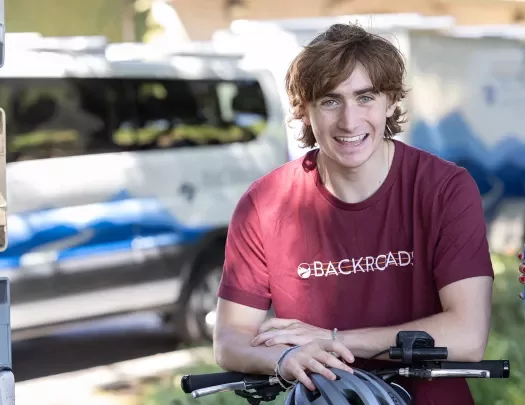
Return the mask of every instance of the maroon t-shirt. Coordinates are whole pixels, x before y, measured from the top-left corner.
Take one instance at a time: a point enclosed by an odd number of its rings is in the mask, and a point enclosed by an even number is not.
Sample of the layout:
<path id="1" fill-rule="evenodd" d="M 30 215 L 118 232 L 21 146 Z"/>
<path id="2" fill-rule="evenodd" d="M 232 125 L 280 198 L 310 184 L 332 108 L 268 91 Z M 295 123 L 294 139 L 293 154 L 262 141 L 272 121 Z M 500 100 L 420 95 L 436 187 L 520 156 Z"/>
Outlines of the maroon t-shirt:
<path id="1" fill-rule="evenodd" d="M 218 296 L 244 305 L 266 310 L 273 304 L 276 317 L 295 319 L 323 328 L 345 330 L 401 324 L 442 312 L 438 290 L 450 283 L 473 276 L 493 276 L 481 199 L 477 186 L 466 170 L 431 154 L 395 140 L 395 152 L 388 176 L 377 192 L 360 203 L 346 203 L 333 196 L 321 183 L 316 166 L 316 150 L 282 166 L 256 181 L 241 198 L 232 217 L 227 240 L 224 270 Z M 416 405 L 471 405 L 473 401 L 465 379 L 438 379 L 431 381 L 401 378 L 400 382 L 414 395 Z M 353 366 L 358 367 L 362 363 L 358 358 Z"/>

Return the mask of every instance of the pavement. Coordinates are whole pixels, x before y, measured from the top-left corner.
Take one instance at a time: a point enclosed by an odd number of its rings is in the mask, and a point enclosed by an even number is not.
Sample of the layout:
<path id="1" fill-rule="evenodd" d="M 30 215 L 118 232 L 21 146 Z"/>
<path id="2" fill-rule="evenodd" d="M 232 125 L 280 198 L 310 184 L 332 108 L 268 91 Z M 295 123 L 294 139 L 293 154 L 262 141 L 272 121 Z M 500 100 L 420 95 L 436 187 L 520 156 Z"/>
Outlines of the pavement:
<path id="1" fill-rule="evenodd" d="M 13 342 L 12 349 L 13 369 L 17 382 L 25 381 L 58 374 L 63 374 L 158 354 L 171 352 L 183 348 L 171 334 L 169 330 L 165 330 L 155 314 L 135 314 L 126 316 L 116 317 L 75 326 L 52 335 L 26 340 Z"/>
<path id="2" fill-rule="evenodd" d="M 178 369 L 197 363 L 215 364 L 212 347 L 198 347 L 190 349 L 158 354 L 136 359 L 119 362 L 113 364 L 95 367 L 73 372 L 53 375 L 15 383 L 15 389 L 16 405 L 23 405 L 123 405 L 134 405 L 137 397 L 133 387 L 142 381 L 152 379 L 152 377 L 171 374 Z M 128 389 L 110 389 L 121 387 Z"/>
<path id="3" fill-rule="evenodd" d="M 141 391 L 146 383 L 150 383 L 161 378 L 172 377 L 178 368 L 187 366 L 197 362 L 215 364 L 211 347 L 184 348 L 174 339 L 169 330 L 165 330 L 162 323 L 156 314 L 130 314 L 75 326 L 49 336 L 13 342 L 12 352 L 15 387 L 16 405 L 31 405 L 88 405 L 136 405 Z"/>

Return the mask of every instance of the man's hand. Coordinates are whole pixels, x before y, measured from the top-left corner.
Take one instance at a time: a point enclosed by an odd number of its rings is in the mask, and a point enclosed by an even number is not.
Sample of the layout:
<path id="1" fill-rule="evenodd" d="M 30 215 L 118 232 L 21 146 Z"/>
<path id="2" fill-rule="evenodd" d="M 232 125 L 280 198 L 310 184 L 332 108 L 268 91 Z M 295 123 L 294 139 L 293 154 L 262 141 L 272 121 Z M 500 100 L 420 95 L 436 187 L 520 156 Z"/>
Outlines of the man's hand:
<path id="1" fill-rule="evenodd" d="M 316 339 L 332 339 L 331 331 L 321 328 L 316 327 L 294 319 L 290 320 L 289 319 L 271 318 L 260 325 L 258 334 L 252 342 L 253 347 L 263 344 L 267 346 L 271 346 L 279 344 L 294 345 L 301 346 L 309 343 Z"/>
<path id="2" fill-rule="evenodd" d="M 314 339 L 314 340 L 289 352 L 282 360 L 280 368 L 281 376 L 288 381 L 296 379 L 305 385 L 309 390 L 314 391 L 316 387 L 308 375 L 312 372 L 320 374 L 330 380 L 334 380 L 338 377 L 327 367 L 342 369 L 353 374 L 352 369 L 336 357 L 339 357 L 351 364 L 355 360 L 353 354 L 341 342 L 325 339 Z"/>

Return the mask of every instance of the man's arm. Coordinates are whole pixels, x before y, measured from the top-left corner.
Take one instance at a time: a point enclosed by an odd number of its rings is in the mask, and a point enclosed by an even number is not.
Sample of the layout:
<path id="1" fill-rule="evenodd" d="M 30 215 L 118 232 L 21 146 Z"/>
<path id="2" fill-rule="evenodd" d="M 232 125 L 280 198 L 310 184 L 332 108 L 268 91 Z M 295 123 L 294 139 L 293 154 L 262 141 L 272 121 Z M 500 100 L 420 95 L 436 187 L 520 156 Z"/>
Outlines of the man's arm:
<path id="1" fill-rule="evenodd" d="M 488 338 L 491 313 L 493 272 L 486 232 L 486 227 L 482 202 L 476 183 L 465 169 L 454 169 L 453 173 L 436 189 L 430 215 L 431 225 L 428 236 L 429 249 L 433 249 L 433 265 L 432 272 L 439 295 L 443 312 L 429 317 L 404 324 L 385 328 L 370 328 L 346 332 L 344 337 L 350 348 L 358 356 L 368 357 L 394 345 L 396 333 L 401 330 L 422 330 L 434 336 L 436 346 L 447 346 L 449 350 L 449 359 L 457 361 L 479 361 L 483 358 Z"/>
<path id="2" fill-rule="evenodd" d="M 255 338 L 259 327 L 266 317 L 268 311 L 253 308 L 219 298 L 217 309 L 217 315 L 214 333 L 214 353 L 217 364 L 224 370 L 258 374 L 274 374 L 274 367 L 281 354 L 289 345 L 277 345 L 270 347 L 263 346 L 253 347 L 250 342 Z"/>
<path id="3" fill-rule="evenodd" d="M 216 361 L 221 368 L 232 371 L 261 374 L 273 374 L 276 361 L 288 346 L 282 345 L 271 347 L 254 348 L 251 344 L 260 325 L 264 321 L 271 304 L 271 297 L 263 234 L 257 205 L 257 187 L 253 186 L 240 198 L 229 225 L 225 251 L 225 260 L 221 282 L 218 293 L 217 317 L 214 332 L 214 349 Z"/>
<path id="4" fill-rule="evenodd" d="M 487 276 L 482 276 L 462 280 L 452 283 L 442 288 L 439 293 L 444 312 L 400 325 L 388 327 L 362 329 L 339 332 L 340 338 L 346 346 L 350 348 L 356 357 L 368 358 L 395 345 L 395 337 L 399 331 L 419 330 L 428 332 L 434 339 L 436 347 L 448 346 L 448 360 L 457 361 L 479 361 L 483 359 L 488 338 L 491 312 L 492 278 Z M 379 357 L 386 359 L 387 355 Z"/>

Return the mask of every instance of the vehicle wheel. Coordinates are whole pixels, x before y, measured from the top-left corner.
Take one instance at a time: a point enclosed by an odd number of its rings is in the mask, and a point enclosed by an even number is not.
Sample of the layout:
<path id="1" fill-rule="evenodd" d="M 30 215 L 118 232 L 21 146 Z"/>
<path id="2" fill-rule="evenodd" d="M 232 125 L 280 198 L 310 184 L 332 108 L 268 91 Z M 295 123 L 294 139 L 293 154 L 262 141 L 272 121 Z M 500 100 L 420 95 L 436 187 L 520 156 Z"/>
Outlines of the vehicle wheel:
<path id="1" fill-rule="evenodd" d="M 196 288 L 193 292 L 190 299 L 187 312 L 191 314 L 191 318 L 195 325 L 194 326 L 195 331 L 194 336 L 194 340 L 201 341 L 211 342 L 213 338 L 213 333 L 215 321 L 217 302 L 217 293 L 222 272 L 222 266 L 213 269 Z"/>
<path id="2" fill-rule="evenodd" d="M 200 268 L 196 268 L 192 270 L 191 280 L 183 287 L 183 291 L 178 301 L 176 302 L 173 314 L 167 318 L 169 327 L 172 331 L 175 337 L 180 343 L 193 345 L 196 344 L 208 344 L 212 342 L 215 322 L 215 314 L 217 302 L 217 293 L 222 273 L 223 259 L 220 254 L 216 254 L 213 260 L 203 264 Z"/>

